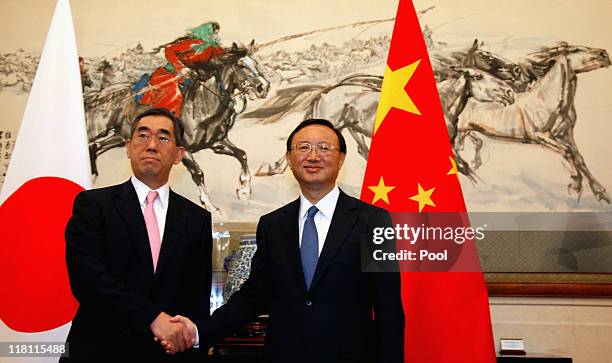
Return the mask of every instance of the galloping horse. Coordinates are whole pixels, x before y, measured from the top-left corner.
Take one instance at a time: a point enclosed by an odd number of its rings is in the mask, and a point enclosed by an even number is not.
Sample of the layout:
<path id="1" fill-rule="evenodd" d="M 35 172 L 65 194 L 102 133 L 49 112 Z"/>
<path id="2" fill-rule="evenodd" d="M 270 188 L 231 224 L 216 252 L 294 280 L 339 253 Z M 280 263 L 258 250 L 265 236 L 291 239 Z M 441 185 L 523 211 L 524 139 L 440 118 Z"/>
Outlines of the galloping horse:
<path id="1" fill-rule="evenodd" d="M 505 141 L 535 144 L 541 145 L 558 153 L 563 157 L 569 168 L 572 180 L 568 187 L 569 191 L 577 194 L 579 201 L 583 188 L 583 178 L 586 177 L 590 188 L 598 200 L 610 203 L 610 198 L 605 189 L 595 178 L 588 169 L 576 145 L 573 132 L 577 118 L 574 102 L 578 74 L 610 66 L 611 62 L 606 50 L 579 46 L 570 46 L 566 43 L 562 43 L 557 46 L 542 49 L 532 55 L 533 69 L 548 70 L 535 83 L 529 92 L 517 94 L 516 103 L 510 107 L 501 108 L 491 105 L 471 103 L 466 108 L 457 125 L 457 136 L 455 140 L 455 149 L 460 150 L 466 136 L 477 138 L 473 133 L 477 132 L 488 137 Z M 479 148 L 474 156 L 479 160 Z"/>
<path id="2" fill-rule="evenodd" d="M 474 177 L 468 163 L 463 160 L 454 146 L 457 133 L 457 124 L 459 116 L 464 110 L 470 98 L 485 103 L 499 103 L 504 107 L 513 104 L 515 94 L 512 88 L 500 79 L 492 76 L 488 73 L 468 68 L 459 69 L 463 74 L 462 76 L 454 79 L 450 79 L 437 83 L 438 92 L 441 102 L 446 124 L 458 171 L 465 175 L 473 181 Z"/>
<path id="3" fill-rule="evenodd" d="M 239 199 L 249 199 L 251 190 L 250 185 L 251 178 L 245 151 L 234 145 L 228 138 L 229 130 L 233 127 L 236 117 L 246 108 L 247 94 L 250 99 L 266 97 L 269 89 L 269 83 L 260 72 L 255 61 L 249 55 L 253 42 L 248 48 L 235 46 L 227 49 L 221 74 L 221 81 L 227 95 L 220 94 L 214 80 L 200 70 L 192 70 L 191 79 L 186 92 L 182 118 L 184 128 L 185 154 L 183 161 L 199 191 L 201 203 L 210 211 L 220 211 L 211 201 L 206 189 L 204 173 L 193 157 L 193 153 L 206 149 L 212 149 L 215 153 L 233 156 L 241 163 L 240 184 L 236 191 Z M 86 99 L 87 118 L 92 166 L 92 172 L 97 175 L 96 160 L 99 155 L 113 148 L 123 146 L 130 135 L 131 122 L 135 116 L 149 107 L 139 104 L 135 99 L 135 95 L 130 84 L 105 95 L 92 95 Z M 95 117 L 98 110 L 104 113 L 103 117 Z"/>
<path id="4" fill-rule="evenodd" d="M 306 113 L 305 118 L 325 118 L 330 120 L 338 130 L 348 129 L 357 142 L 359 153 L 367 160 L 369 149 L 365 137 L 371 138 L 380 91 L 381 77 L 364 75 L 357 75 L 346 78 L 339 83 L 323 90 L 311 104 L 309 109 Z M 472 97 L 481 102 L 497 102 L 507 105 L 514 102 L 514 93 L 512 88 L 502 81 L 485 72 L 470 68 L 465 68 L 457 71 L 459 77 L 438 83 L 439 92 L 451 141 L 455 135 L 455 125 L 458 116 L 462 111 L 468 99 Z M 285 172 L 287 165 L 283 156 L 274 163 L 273 167 L 265 164 L 257 170 L 256 175 L 271 175 Z M 457 157 L 458 170 L 471 178 L 469 166 Z"/>

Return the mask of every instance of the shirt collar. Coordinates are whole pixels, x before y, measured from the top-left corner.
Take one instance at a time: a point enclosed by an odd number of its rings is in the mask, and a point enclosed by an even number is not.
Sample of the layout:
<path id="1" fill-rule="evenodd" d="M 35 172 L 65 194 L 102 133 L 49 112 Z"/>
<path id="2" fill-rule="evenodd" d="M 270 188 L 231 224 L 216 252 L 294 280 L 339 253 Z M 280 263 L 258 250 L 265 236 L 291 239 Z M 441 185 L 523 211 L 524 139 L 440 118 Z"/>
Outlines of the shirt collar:
<path id="1" fill-rule="evenodd" d="M 336 184 L 333 189 L 320 200 L 315 205 L 320 212 L 327 218 L 331 220 L 340 194 L 339 189 Z M 300 219 L 306 219 L 308 210 L 313 205 L 301 192 L 300 197 Z"/>
<path id="2" fill-rule="evenodd" d="M 144 183 L 134 176 L 131 177 L 131 182 L 137 194 L 139 202 L 141 206 L 146 206 L 146 197 L 151 189 Z M 168 204 L 169 194 L 169 184 L 167 183 L 154 191 L 158 191 L 158 198 L 161 204 L 161 206 L 165 208 Z"/>

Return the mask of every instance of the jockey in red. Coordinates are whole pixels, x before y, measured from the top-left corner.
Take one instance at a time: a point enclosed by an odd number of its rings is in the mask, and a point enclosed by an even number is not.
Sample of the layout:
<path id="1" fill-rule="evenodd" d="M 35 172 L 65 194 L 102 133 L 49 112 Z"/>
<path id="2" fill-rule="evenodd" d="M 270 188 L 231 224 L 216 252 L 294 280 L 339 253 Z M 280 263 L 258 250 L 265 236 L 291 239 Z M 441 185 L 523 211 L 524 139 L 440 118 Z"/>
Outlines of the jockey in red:
<path id="1" fill-rule="evenodd" d="M 176 40 L 165 47 L 165 56 L 168 62 L 164 67 L 157 68 L 151 76 L 149 82 L 149 89 L 144 92 L 140 104 L 166 108 L 180 118 L 184 99 L 183 91 L 181 89 L 191 68 L 205 69 L 209 68 L 211 73 L 216 73 L 214 61 L 219 55 L 226 54 L 219 44 L 218 38 L 219 24 L 215 22 L 208 22 L 190 30 L 188 35 Z M 215 74 L 218 82 L 220 78 Z"/>

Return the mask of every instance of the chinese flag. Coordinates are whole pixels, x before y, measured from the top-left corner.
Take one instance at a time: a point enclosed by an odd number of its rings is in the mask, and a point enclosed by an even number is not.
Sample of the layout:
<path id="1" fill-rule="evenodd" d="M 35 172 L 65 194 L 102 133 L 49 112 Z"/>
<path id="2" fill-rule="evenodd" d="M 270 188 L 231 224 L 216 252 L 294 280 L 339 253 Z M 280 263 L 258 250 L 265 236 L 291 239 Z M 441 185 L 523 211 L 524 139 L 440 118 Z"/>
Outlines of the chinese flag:
<path id="1" fill-rule="evenodd" d="M 69 0 L 58 0 L 44 46 L 0 196 L 0 229 L 1 233 L 0 276 L 3 293 L 0 303 L 0 341 L 13 341 L 64 342 L 78 304 L 71 294 L 66 267 L 64 231 L 71 212 L 74 198 L 79 191 L 91 187 L 91 177 L 84 109 L 78 58 Z M 57 357 L 47 357 L 47 361 L 57 361 Z"/>
<path id="2" fill-rule="evenodd" d="M 361 196 L 362 200 L 375 204 L 392 212 L 462 212 L 466 210 L 432 69 L 415 10 L 410 0 L 401 0 L 398 9 L 375 124 Z M 443 363 L 459 361 L 478 363 L 495 363 L 494 346 L 486 286 L 481 272 L 402 272 L 402 299 L 406 319 L 405 336 L 405 361 L 412 363 Z M 477 254 L 473 248 L 463 252 Z"/>

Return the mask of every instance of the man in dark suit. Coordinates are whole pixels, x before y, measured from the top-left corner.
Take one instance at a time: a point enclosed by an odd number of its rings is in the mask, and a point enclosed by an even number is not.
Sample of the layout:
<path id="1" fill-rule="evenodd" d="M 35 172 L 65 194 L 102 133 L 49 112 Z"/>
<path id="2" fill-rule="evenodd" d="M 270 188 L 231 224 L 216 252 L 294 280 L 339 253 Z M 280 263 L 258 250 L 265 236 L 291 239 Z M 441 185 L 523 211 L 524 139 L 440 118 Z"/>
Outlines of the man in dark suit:
<path id="1" fill-rule="evenodd" d="M 395 272 L 368 273 L 362 270 L 362 243 L 367 243 L 368 226 L 375 220 L 391 223 L 387 212 L 347 195 L 338 188 L 335 182 L 346 155 L 346 146 L 343 136 L 327 120 L 313 119 L 302 122 L 288 137 L 286 157 L 301 190 L 300 198 L 262 217 L 257 227 L 257 250 L 252 261 L 250 276 L 241 288 L 205 322 L 196 322 L 203 341 L 215 341 L 229 334 L 239 326 L 263 313 L 269 313 L 270 318 L 265 344 L 265 362 L 314 362 L 368 362 L 395 363 L 403 362 L 403 343 L 404 317 L 401 303 L 399 274 Z M 185 318 L 178 319 L 194 330 L 193 322 Z"/>
<path id="2" fill-rule="evenodd" d="M 134 176 L 124 184 L 81 192 L 75 199 L 72 216 L 66 228 L 66 259 L 72 292 L 80 304 L 73 321 L 67 341 L 69 345 L 69 357 L 62 361 L 141 361 L 152 362 L 169 360 L 188 361 L 195 360 L 200 352 L 192 349 L 174 356 L 168 355 L 156 340 L 172 341 L 181 352 L 194 346 L 195 336 L 181 324 L 170 321 L 171 316 L 178 314 L 204 321 L 209 315 L 210 302 L 212 238 L 210 213 L 170 190 L 167 182 L 172 166 L 181 162 L 184 153 L 181 121 L 165 109 L 150 109 L 136 117 L 132 125 L 131 137 L 126 146 Z"/>

